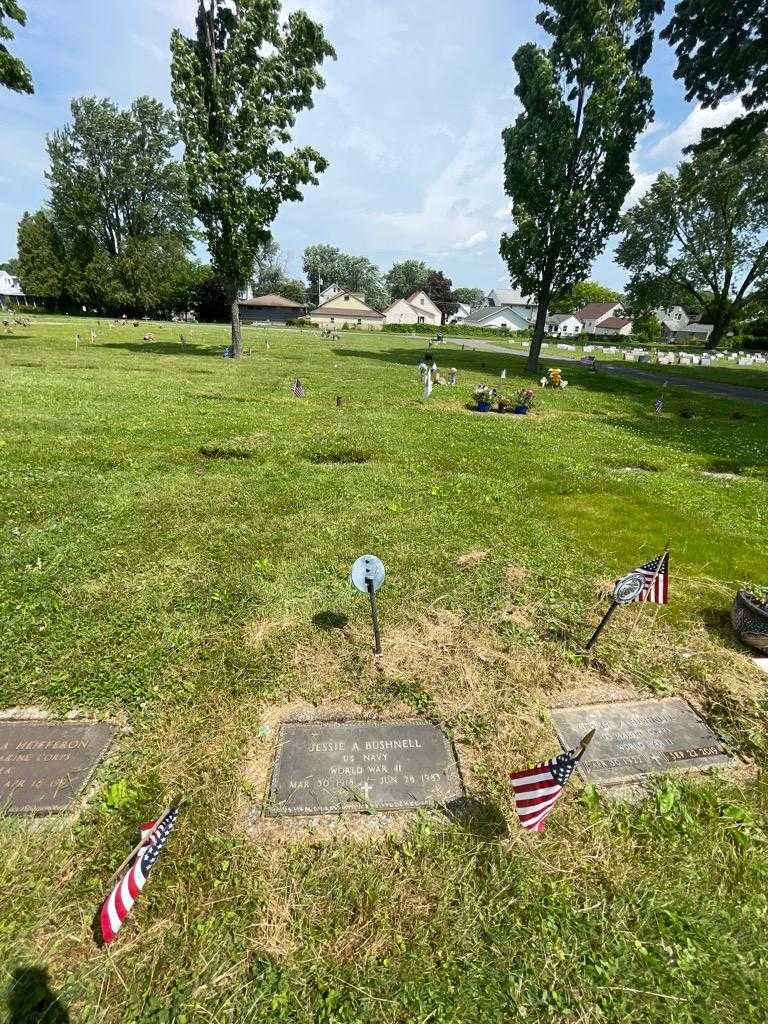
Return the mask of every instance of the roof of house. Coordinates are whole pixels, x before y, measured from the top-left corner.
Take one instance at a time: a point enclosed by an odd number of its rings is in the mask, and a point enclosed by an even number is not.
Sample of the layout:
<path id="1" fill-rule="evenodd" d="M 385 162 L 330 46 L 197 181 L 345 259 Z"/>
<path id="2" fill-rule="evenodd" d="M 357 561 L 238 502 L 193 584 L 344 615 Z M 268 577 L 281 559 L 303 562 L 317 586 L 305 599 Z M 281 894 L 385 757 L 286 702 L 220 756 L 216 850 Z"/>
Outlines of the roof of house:
<path id="1" fill-rule="evenodd" d="M 558 314 L 553 314 L 547 317 L 547 322 L 559 324 L 571 319 L 579 319 L 574 314 L 562 313 L 556 313 Z"/>
<path id="2" fill-rule="evenodd" d="M 684 324 L 678 323 L 673 325 L 670 329 L 683 333 L 689 332 L 692 333 L 711 333 L 713 329 L 713 325 L 708 324 L 694 323 Z"/>
<path id="3" fill-rule="evenodd" d="M 610 317 L 598 323 L 597 327 L 600 329 L 619 330 L 633 323 L 630 319 L 615 317 Z"/>
<path id="4" fill-rule="evenodd" d="M 518 291 L 514 289 L 493 289 L 490 294 L 494 294 L 498 301 L 499 305 L 535 305 L 535 302 L 529 297 L 525 297 Z"/>
<path id="5" fill-rule="evenodd" d="M 604 316 L 614 310 L 621 303 L 617 302 L 594 303 L 590 303 L 574 313 L 577 318 L 582 320 L 589 319 L 595 319 Z"/>
<path id="6" fill-rule="evenodd" d="M 297 309 L 305 309 L 303 305 L 276 294 L 272 293 L 241 301 L 239 304 L 244 306 L 261 307 L 279 307 Z"/>
<path id="7" fill-rule="evenodd" d="M 384 314 L 370 308 L 360 309 L 352 307 L 345 308 L 333 307 L 324 305 L 312 311 L 309 315 L 314 316 L 320 314 L 324 316 L 338 316 L 351 318 L 359 318 L 384 319 Z"/>
<path id="8" fill-rule="evenodd" d="M 501 306 L 486 306 L 473 311 L 466 317 L 463 323 L 468 324 L 480 324 L 485 320 L 506 312 L 509 319 L 516 319 L 527 326 L 529 325 L 529 320 L 511 306 L 503 305 Z"/>

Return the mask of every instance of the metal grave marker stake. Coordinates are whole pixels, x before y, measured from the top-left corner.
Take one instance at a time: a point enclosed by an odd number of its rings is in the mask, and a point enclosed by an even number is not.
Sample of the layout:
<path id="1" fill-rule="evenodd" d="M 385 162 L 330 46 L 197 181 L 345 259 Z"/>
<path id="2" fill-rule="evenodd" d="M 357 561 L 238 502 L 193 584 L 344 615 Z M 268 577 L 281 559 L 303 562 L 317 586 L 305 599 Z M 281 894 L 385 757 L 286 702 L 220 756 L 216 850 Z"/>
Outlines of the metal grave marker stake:
<path id="1" fill-rule="evenodd" d="M 270 788 L 265 810 L 268 815 L 279 817 L 403 810 L 432 805 L 443 805 L 464 796 L 464 789 L 453 745 L 438 725 L 424 719 L 372 721 L 351 720 L 283 723 L 280 729 Z"/>
<path id="2" fill-rule="evenodd" d="M 384 565 L 378 557 L 373 555 L 363 555 L 356 560 L 351 569 L 350 578 L 351 583 L 358 591 L 369 594 L 374 640 L 374 654 L 378 656 L 381 652 L 381 643 L 376 598 L 376 594 L 385 579 L 386 573 Z"/>

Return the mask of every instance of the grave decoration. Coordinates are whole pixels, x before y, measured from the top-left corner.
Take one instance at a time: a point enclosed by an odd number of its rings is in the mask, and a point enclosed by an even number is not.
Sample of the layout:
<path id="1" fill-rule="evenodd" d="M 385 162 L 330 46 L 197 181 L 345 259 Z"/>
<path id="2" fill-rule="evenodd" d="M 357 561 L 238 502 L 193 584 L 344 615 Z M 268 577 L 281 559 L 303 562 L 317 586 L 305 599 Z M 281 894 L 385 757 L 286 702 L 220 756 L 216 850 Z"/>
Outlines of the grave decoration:
<path id="1" fill-rule="evenodd" d="M 763 653 L 768 653 L 768 587 L 758 587 L 750 589 L 743 589 L 738 592 L 732 604 L 730 615 L 734 630 L 741 641 Z"/>
<path id="2" fill-rule="evenodd" d="M 473 396 L 475 401 L 476 410 L 480 412 L 490 412 L 492 407 L 493 402 L 497 394 L 496 389 L 484 384 L 480 384 L 474 388 Z"/>
<path id="3" fill-rule="evenodd" d="M 378 557 L 371 555 L 362 555 L 354 562 L 350 574 L 350 581 L 357 591 L 368 594 L 370 603 L 374 643 L 373 653 L 377 656 L 382 654 L 376 598 L 376 594 L 384 581 L 386 574 L 385 567 Z"/>
<path id="4" fill-rule="evenodd" d="M 555 389 L 564 389 L 568 387 L 568 381 L 562 378 L 562 371 L 558 368 L 553 368 L 549 370 L 548 375 L 541 378 L 540 383 L 542 387 L 551 387 Z"/>
<path id="5" fill-rule="evenodd" d="M 522 826 L 527 830 L 540 832 L 544 831 L 544 823 L 595 735 L 595 729 L 591 729 L 575 747 L 549 760 L 522 771 L 513 774 L 511 778 L 515 801 L 515 807 Z"/>
<path id="6" fill-rule="evenodd" d="M 43 815 L 65 811 L 86 785 L 113 738 L 115 726 L 101 722 L 80 722 L 0 720 L 0 813 L 27 815 Z"/>
<path id="7" fill-rule="evenodd" d="M 633 603 L 645 603 L 668 604 L 669 564 L 669 551 L 668 546 L 660 556 L 650 560 L 617 581 L 614 587 L 612 602 L 585 647 L 586 652 L 590 652 L 601 633 L 613 615 L 617 607 Z"/>
<path id="8" fill-rule="evenodd" d="M 148 877 L 176 822 L 180 807 L 172 805 L 163 812 L 159 818 L 139 826 L 140 840 L 138 844 L 112 876 L 112 880 L 121 876 L 102 906 L 99 915 L 101 935 L 104 944 L 111 944 L 117 936 L 136 899 L 145 886 Z"/>
<path id="9" fill-rule="evenodd" d="M 355 720 L 287 722 L 281 725 L 265 813 L 273 817 L 305 816 L 407 810 L 430 805 L 446 805 L 465 796 L 455 749 L 438 724 L 421 719 L 372 721 Z"/>
<path id="10" fill-rule="evenodd" d="M 557 734 L 564 747 L 572 745 L 585 729 L 596 729 L 596 739 L 590 751 L 590 759 L 579 764 L 577 770 L 586 782 L 601 785 L 616 785 L 638 781 L 651 775 L 663 774 L 673 769 L 696 770 L 733 763 L 734 759 L 728 752 L 721 740 L 689 704 L 680 697 L 566 707 L 552 710 L 552 718 Z"/>

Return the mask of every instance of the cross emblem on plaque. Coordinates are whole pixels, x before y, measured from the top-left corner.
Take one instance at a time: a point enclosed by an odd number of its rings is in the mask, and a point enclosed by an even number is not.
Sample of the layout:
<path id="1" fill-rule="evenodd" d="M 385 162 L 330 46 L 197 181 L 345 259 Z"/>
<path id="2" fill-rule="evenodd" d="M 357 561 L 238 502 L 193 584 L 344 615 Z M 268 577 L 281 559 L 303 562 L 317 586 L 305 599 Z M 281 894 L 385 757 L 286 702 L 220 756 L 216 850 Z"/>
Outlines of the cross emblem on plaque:
<path id="1" fill-rule="evenodd" d="M 358 786 L 358 788 L 366 801 L 369 801 L 372 788 L 370 784 L 366 780 L 366 782 Z"/>

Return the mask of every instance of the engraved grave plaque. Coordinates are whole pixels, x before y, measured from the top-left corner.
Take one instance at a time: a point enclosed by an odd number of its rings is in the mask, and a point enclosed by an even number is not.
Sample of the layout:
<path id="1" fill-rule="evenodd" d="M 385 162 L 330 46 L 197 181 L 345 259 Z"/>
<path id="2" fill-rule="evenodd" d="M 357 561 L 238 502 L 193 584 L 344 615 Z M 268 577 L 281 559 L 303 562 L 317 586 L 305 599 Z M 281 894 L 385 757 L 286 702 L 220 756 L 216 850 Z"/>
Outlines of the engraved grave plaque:
<path id="1" fill-rule="evenodd" d="M 85 786 L 112 739 L 115 727 L 108 723 L 0 720 L 0 813 L 31 815 L 40 815 L 64 811 Z"/>
<path id="2" fill-rule="evenodd" d="M 594 728 L 595 736 L 578 769 L 585 782 L 606 785 L 630 782 L 652 774 L 661 774 L 675 767 L 698 769 L 731 763 L 735 760 L 726 750 L 721 741 L 689 704 L 680 698 L 589 705 L 552 710 L 552 718 L 560 740 L 566 749 L 574 747 L 585 733 Z"/>
<path id="3" fill-rule="evenodd" d="M 465 794 L 453 745 L 437 725 L 423 720 L 386 721 L 363 721 L 286 723 L 281 726 L 266 813 L 275 816 L 289 816 L 335 814 L 350 812 L 404 810 L 432 804 L 444 804 Z"/>

